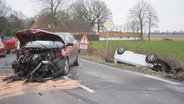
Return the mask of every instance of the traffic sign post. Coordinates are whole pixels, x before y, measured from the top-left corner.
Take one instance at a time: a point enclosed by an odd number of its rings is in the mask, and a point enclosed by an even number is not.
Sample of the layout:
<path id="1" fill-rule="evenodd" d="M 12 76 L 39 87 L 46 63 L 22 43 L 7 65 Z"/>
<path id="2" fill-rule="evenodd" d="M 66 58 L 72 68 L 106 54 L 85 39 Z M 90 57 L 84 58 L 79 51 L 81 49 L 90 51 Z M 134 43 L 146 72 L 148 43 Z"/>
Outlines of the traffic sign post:
<path id="1" fill-rule="evenodd" d="M 81 38 L 79 42 L 80 44 L 80 49 L 87 49 L 89 44 L 89 41 L 86 35 L 84 34 L 82 38 Z"/>
<path id="2" fill-rule="evenodd" d="M 104 26 L 107 30 L 108 31 L 106 37 L 106 45 L 105 56 L 107 59 L 108 53 L 107 54 L 108 49 L 108 39 L 109 31 L 111 31 L 114 27 L 114 25 L 110 19 L 108 21 L 104 23 Z"/>

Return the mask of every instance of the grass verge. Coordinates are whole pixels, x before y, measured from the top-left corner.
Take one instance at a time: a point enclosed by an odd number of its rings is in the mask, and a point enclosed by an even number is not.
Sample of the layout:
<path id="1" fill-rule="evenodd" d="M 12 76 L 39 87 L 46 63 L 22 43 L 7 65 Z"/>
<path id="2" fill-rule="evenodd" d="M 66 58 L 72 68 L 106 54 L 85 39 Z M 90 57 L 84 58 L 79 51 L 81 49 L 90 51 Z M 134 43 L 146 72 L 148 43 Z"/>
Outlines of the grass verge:
<path id="1" fill-rule="evenodd" d="M 152 75 L 154 75 L 162 77 L 167 77 L 176 79 L 176 75 L 171 74 L 167 74 L 166 76 L 165 72 L 157 72 L 147 68 L 143 67 L 137 67 L 128 65 L 112 63 L 106 63 L 105 60 L 105 45 L 104 47 L 105 42 L 104 41 L 100 41 L 96 42 L 96 41 L 91 43 L 93 44 L 87 48 L 89 49 L 85 50 L 81 50 L 81 57 L 84 59 L 96 62 L 107 65 L 118 68 L 126 70 L 129 70 L 137 72 L 144 73 Z M 167 53 L 163 54 L 161 53 L 164 52 L 160 47 L 159 49 L 161 50 L 156 52 L 160 59 L 161 59 L 168 63 L 172 68 L 183 65 L 181 60 L 178 60 L 175 56 L 171 55 L 168 54 L 171 52 L 165 52 Z M 114 54 L 115 50 L 124 45 L 122 45 L 121 41 L 111 41 L 109 44 L 109 47 L 112 47 L 108 49 L 108 57 L 112 59 L 113 59 Z M 145 48 L 138 48 L 140 49 L 135 52 L 139 53 L 143 53 L 145 54 L 150 52 L 153 47 L 149 50 L 148 46 L 146 45 L 147 46 L 141 46 Z M 135 51 L 137 49 L 132 48 L 130 48 L 134 46 L 131 46 L 132 42 L 136 42 L 134 41 L 126 41 L 129 43 L 124 43 L 122 44 L 127 44 L 126 47 L 128 46 L 130 49 Z M 147 43 L 150 44 L 155 44 L 155 42 Z M 161 46 L 157 43 L 159 45 L 152 46 L 157 47 Z M 162 42 L 158 42 L 161 44 L 162 44 Z M 111 42 L 114 42 L 113 45 Z M 174 50 L 176 49 L 178 48 L 174 48 Z M 183 77 L 184 79 L 184 75 L 183 73 Z M 183 50 L 181 49 L 182 50 L 177 50 L 179 51 Z M 182 56 L 182 54 L 179 55 Z M 168 42 L 167 44 L 169 45 Z M 145 43 L 143 44 L 145 45 Z M 166 44 L 165 42 L 164 44 Z"/>
<path id="2" fill-rule="evenodd" d="M 174 41 L 170 40 L 154 41 L 128 41 L 122 40 L 124 41 L 109 41 L 108 44 L 108 57 L 113 58 L 115 50 L 123 46 L 126 47 L 127 47 L 127 49 L 137 53 L 146 54 L 152 52 L 156 53 L 159 57 L 161 59 L 168 63 L 171 67 L 184 66 L 184 41 Z M 95 41 L 91 42 L 91 47 L 92 47 L 97 50 L 101 52 L 102 53 L 105 53 L 106 43 L 106 41 Z M 101 55 L 104 57 L 105 57 L 104 54 Z"/>

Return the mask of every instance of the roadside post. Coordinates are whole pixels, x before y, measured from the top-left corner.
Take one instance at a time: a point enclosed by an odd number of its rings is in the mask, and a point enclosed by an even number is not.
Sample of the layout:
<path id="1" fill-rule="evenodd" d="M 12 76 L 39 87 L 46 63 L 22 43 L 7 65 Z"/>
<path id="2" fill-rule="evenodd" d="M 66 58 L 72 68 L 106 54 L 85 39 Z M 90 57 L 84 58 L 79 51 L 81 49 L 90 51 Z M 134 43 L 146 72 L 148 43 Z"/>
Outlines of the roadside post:
<path id="1" fill-rule="evenodd" d="M 111 31 L 114 27 L 114 25 L 110 19 L 108 21 L 104 23 L 104 27 L 105 27 L 107 31 L 106 40 L 106 47 L 105 54 L 105 58 L 107 58 L 108 54 L 107 50 L 108 52 L 108 39 L 109 31 Z"/>
<path id="2" fill-rule="evenodd" d="M 81 38 L 79 42 L 80 44 L 80 49 L 87 49 L 89 44 L 89 41 L 85 33 L 82 38 Z"/>

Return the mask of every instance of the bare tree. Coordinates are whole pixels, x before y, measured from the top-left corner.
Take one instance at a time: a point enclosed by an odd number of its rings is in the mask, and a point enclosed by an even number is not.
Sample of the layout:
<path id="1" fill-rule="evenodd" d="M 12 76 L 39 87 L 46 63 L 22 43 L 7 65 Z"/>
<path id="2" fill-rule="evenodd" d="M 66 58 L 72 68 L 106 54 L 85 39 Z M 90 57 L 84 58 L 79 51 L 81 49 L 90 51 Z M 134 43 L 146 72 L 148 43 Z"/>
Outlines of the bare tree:
<path id="1" fill-rule="evenodd" d="M 10 27 L 13 28 L 20 29 L 24 29 L 25 25 L 24 27 L 24 23 L 27 22 L 23 20 L 25 20 L 25 17 L 22 12 L 19 12 L 13 11 L 11 15 L 7 17 L 9 24 L 10 22 Z"/>
<path id="2" fill-rule="evenodd" d="M 0 3 L 0 35 L 3 34 L 4 35 L 8 30 L 9 32 L 9 27 L 10 29 L 9 24 L 9 23 L 7 19 L 8 15 L 10 14 L 11 8 L 6 5 L 4 0 L 1 0 Z"/>
<path id="3" fill-rule="evenodd" d="M 67 5 L 68 0 L 38 0 L 40 1 L 36 0 L 35 0 L 37 4 L 40 4 L 41 6 L 41 14 L 38 15 L 45 15 L 49 16 L 49 24 L 47 25 L 51 25 L 52 28 L 58 28 L 61 24 L 61 20 L 66 20 L 67 17 L 68 19 L 68 17 L 64 9 L 65 5 Z"/>
<path id="4" fill-rule="evenodd" d="M 1 34 L 6 35 L 14 35 L 17 31 L 21 29 L 28 28 L 27 26 L 26 28 L 26 23 L 27 21 L 25 20 L 26 18 L 23 14 L 22 12 L 18 12 L 14 10 L 10 7 L 7 5 L 6 4 L 5 0 L 0 0 L 0 36 Z"/>
<path id="5" fill-rule="evenodd" d="M 71 14 L 73 15 L 73 19 L 82 19 L 83 21 L 87 21 L 90 25 L 91 27 L 95 28 L 95 26 L 97 27 L 97 31 L 99 32 L 101 27 L 104 25 L 102 24 L 106 22 L 109 17 L 110 19 L 112 14 L 111 12 L 107 7 L 105 3 L 101 1 L 97 0 L 79 0 L 77 1 L 71 5 L 72 10 L 71 11 L 72 13 Z"/>
<path id="6" fill-rule="evenodd" d="M 0 16 L 2 16 L 7 17 L 10 13 L 10 12 L 12 9 L 10 7 L 6 5 L 4 0 L 0 0 Z"/>
<path id="7" fill-rule="evenodd" d="M 44 12 L 52 14 L 52 16 L 56 16 L 56 15 L 60 8 L 62 4 L 62 1 L 64 0 L 39 0 L 38 4 L 39 2 L 42 8 L 42 12 Z"/>
<path id="8" fill-rule="evenodd" d="M 9 30 L 9 23 L 7 19 L 6 18 L 6 17 L 1 16 L 0 19 L 0 35 L 4 35 L 6 32 L 7 31 Z"/>
<path id="9" fill-rule="evenodd" d="M 140 1 L 136 4 L 138 5 L 136 5 L 131 9 L 130 10 L 130 16 L 129 16 L 131 20 L 132 18 L 132 21 L 138 20 L 139 21 L 140 29 L 141 39 L 143 39 L 143 28 L 144 28 L 147 16 L 147 13 L 146 15 L 148 8 L 148 4 L 144 1 Z"/>
<path id="10" fill-rule="evenodd" d="M 154 9 L 151 5 L 148 5 L 147 17 L 148 27 L 148 40 L 150 40 L 151 29 L 156 28 L 154 27 L 158 27 L 158 24 L 159 20 L 155 10 Z"/>
<path id="11" fill-rule="evenodd" d="M 94 10 L 95 12 L 96 10 L 96 14 L 95 14 L 97 18 L 96 25 L 97 23 L 97 32 L 99 32 L 101 27 L 103 27 L 103 25 L 107 20 L 109 18 L 113 18 L 111 17 L 112 15 L 112 14 L 110 10 L 109 10 L 104 2 L 103 2 L 98 1 L 94 2 L 94 8 L 93 6 Z"/>
<path id="12" fill-rule="evenodd" d="M 143 32 L 145 28 L 145 26 L 148 26 L 148 37 L 150 41 L 151 28 L 152 29 L 158 26 L 158 17 L 155 10 L 154 9 L 150 4 L 144 1 L 139 1 L 132 9 L 130 9 L 129 22 L 131 29 L 135 30 L 135 28 L 137 32 L 140 32 L 141 38 L 142 40 L 143 38 Z"/>
<path id="13" fill-rule="evenodd" d="M 124 26 L 126 26 L 126 30 L 129 31 L 130 31 L 134 33 L 139 33 L 140 29 L 139 22 L 138 20 L 131 20 L 133 19 L 127 21 L 129 22 L 125 24 L 127 25 Z"/>

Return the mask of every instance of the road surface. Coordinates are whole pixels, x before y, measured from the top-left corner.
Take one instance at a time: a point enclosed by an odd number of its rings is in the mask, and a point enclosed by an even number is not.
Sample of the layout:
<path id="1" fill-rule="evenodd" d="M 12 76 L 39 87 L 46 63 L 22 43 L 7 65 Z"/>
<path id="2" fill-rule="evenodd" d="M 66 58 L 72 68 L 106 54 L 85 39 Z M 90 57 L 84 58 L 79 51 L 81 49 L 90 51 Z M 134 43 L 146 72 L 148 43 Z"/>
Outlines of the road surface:
<path id="1" fill-rule="evenodd" d="M 31 83 L 25 84 L 20 81 L 9 83 L 4 82 L 6 81 L 1 81 L 0 90 L 0 104 L 184 104 L 184 86 L 183 82 L 175 82 L 156 77 L 142 74 L 134 72 L 126 71 L 121 69 L 115 68 L 81 59 L 81 64 L 79 67 L 71 66 L 70 71 L 68 76 L 60 77 L 50 81 L 42 83 Z M 12 72 L 11 68 L 9 68 L 10 63 L 15 59 L 15 55 L 9 54 L 4 58 L 0 58 L 0 68 L 1 66 L 0 72 L 2 76 L 10 75 Z"/>

